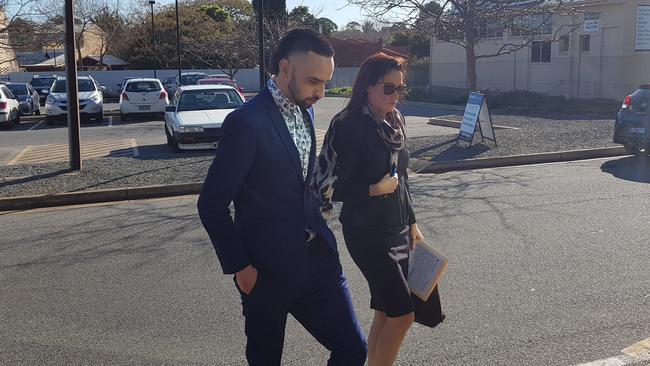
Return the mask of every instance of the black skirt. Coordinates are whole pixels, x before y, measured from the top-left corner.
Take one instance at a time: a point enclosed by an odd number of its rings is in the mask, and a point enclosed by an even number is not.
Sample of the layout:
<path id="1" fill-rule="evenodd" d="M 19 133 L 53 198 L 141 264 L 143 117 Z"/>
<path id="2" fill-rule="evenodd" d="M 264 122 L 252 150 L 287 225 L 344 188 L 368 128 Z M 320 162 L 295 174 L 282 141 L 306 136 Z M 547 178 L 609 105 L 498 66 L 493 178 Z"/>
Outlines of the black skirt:
<path id="1" fill-rule="evenodd" d="M 407 283 L 409 255 L 409 226 L 370 231 L 360 230 L 347 230 L 343 227 L 343 232 L 347 248 L 352 258 L 361 271 L 368 283 L 371 295 L 370 307 L 375 310 L 382 311 L 389 317 L 397 317 L 405 315 L 415 310 L 412 296 Z"/>

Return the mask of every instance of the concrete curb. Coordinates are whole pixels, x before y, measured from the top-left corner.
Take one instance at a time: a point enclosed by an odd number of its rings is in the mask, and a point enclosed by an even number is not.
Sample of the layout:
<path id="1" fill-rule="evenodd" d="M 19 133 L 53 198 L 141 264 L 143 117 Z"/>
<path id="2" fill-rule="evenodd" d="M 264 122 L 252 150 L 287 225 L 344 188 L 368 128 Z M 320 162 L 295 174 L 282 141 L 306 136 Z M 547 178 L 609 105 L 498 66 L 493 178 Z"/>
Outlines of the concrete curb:
<path id="1" fill-rule="evenodd" d="M 84 192 L 65 193 L 46 195 L 27 196 L 7 198 L 0 198 L 0 211 L 10 211 L 49 207 L 107 202 L 146 199 L 199 194 L 204 183 L 188 183 L 186 184 L 165 185 L 147 186 L 143 187 L 110 189 Z"/>
<path id="2" fill-rule="evenodd" d="M 0 211 L 11 211 L 60 206 L 98 203 L 169 197 L 187 195 L 195 195 L 200 193 L 203 183 L 185 183 L 187 184 L 160 185 L 140 187 L 111 189 L 92 191 L 16 197 L 6 198 L 0 198 Z M 473 159 L 441 162 L 433 163 L 423 159 L 412 158 L 408 167 L 413 171 L 420 174 L 440 173 L 452 171 L 499 167 L 557 162 L 629 155 L 622 146 L 606 148 L 548 153 L 510 156 L 505 157 Z"/>
<path id="3" fill-rule="evenodd" d="M 477 169 L 524 165 L 581 160 L 629 155 L 623 147 L 610 147 L 603 148 L 580 150 L 546 153 L 519 155 L 489 158 L 483 158 L 437 162 L 432 162 L 422 159 L 413 158 L 409 163 L 409 168 L 415 172 L 421 174 L 440 173 L 452 171 Z"/>

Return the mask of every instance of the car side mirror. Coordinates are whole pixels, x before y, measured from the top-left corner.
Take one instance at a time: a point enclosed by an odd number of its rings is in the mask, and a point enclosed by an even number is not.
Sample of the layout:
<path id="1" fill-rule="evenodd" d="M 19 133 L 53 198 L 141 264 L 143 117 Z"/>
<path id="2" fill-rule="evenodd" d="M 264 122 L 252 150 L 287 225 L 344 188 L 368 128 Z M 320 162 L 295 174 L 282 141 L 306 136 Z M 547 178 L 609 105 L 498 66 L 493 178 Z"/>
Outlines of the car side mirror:
<path id="1" fill-rule="evenodd" d="M 105 86 L 99 86 L 99 91 L 103 92 L 107 89 L 106 88 Z"/>
<path id="2" fill-rule="evenodd" d="M 176 111 L 176 107 L 172 105 L 173 106 L 166 106 L 165 111 L 168 112 L 174 112 Z"/>
<path id="3" fill-rule="evenodd" d="M 42 92 L 44 94 L 49 94 L 49 90 L 45 89 L 43 89 Z"/>

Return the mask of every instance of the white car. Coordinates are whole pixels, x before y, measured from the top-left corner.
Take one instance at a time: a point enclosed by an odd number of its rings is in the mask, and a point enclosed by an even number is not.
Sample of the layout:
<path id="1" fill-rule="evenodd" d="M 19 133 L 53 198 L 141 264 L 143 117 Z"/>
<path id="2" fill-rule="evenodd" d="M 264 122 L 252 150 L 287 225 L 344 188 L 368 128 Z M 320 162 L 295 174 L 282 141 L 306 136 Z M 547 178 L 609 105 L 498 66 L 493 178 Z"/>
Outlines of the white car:
<path id="1" fill-rule="evenodd" d="M 166 108 L 169 104 L 169 98 L 161 83 L 158 79 L 148 78 L 140 78 L 136 79 L 129 79 L 125 84 L 121 93 L 119 103 L 121 120 L 126 121 L 130 115 L 139 115 L 152 114 L 161 115 L 165 113 Z"/>
<path id="2" fill-rule="evenodd" d="M 84 120 L 90 119 L 98 121 L 103 121 L 103 97 L 102 92 L 105 88 L 98 86 L 93 78 L 89 76 L 79 76 L 77 80 L 78 84 L 78 96 L 80 117 Z M 66 121 L 67 117 L 68 103 L 67 92 L 67 82 L 65 78 L 58 78 L 53 84 L 47 97 L 45 105 L 46 113 L 46 119 L 48 126 L 53 124 L 58 120 Z"/>
<path id="3" fill-rule="evenodd" d="M 223 85 L 194 85 L 179 87 L 175 95 L 176 105 L 168 106 L 165 115 L 165 131 L 167 138 L 167 143 L 177 151 L 188 149 L 211 149 L 216 148 L 223 133 L 222 124 L 227 115 L 244 103 L 238 91 L 234 87 Z"/>
<path id="4" fill-rule="evenodd" d="M 5 127 L 9 127 L 20 123 L 19 102 L 15 98 L 11 91 L 8 89 L 6 85 L 0 85 L 0 125 Z"/>

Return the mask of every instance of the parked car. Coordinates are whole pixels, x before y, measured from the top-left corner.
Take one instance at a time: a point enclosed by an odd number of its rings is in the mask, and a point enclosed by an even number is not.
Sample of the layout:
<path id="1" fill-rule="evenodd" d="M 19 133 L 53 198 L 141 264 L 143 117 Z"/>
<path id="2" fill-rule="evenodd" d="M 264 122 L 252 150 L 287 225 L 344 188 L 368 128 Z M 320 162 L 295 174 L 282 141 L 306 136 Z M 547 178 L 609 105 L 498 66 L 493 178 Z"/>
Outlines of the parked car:
<path id="1" fill-rule="evenodd" d="M 628 153 L 639 156 L 646 156 L 650 155 L 650 114 L 650 84 L 645 84 L 640 86 L 636 91 L 626 97 L 617 115 L 615 123 L 613 141 L 623 145 Z"/>
<path id="2" fill-rule="evenodd" d="M 216 79 L 231 79 L 228 75 L 221 73 L 219 74 L 211 74 L 207 75 L 207 78 Z"/>
<path id="3" fill-rule="evenodd" d="M 167 77 L 161 80 L 164 88 L 167 92 L 171 99 L 172 95 L 173 97 L 173 92 L 172 88 L 174 85 L 176 78 L 177 77 Z"/>
<path id="4" fill-rule="evenodd" d="M 118 93 L 120 93 L 123 91 L 124 87 L 129 80 L 136 79 L 132 77 L 127 77 L 129 78 L 123 78 L 121 82 L 118 85 L 117 83 Z"/>
<path id="5" fill-rule="evenodd" d="M 94 120 L 99 121 L 103 120 L 103 97 L 102 93 L 104 86 L 98 86 L 94 79 L 89 76 L 80 76 L 77 78 L 78 86 L 78 96 L 80 117 L 84 120 Z M 50 126 L 59 120 L 65 120 L 67 116 L 68 101 L 67 94 L 67 82 L 65 78 L 59 78 L 54 83 L 46 100 L 46 121 Z"/>
<path id="6" fill-rule="evenodd" d="M 175 97 L 178 86 L 198 85 L 198 80 L 203 79 L 208 77 L 206 73 L 200 72 L 185 72 L 181 74 L 180 81 L 183 83 L 179 83 L 179 79 L 178 75 L 175 76 L 172 83 L 168 87 L 168 92 L 172 99 Z"/>
<path id="7" fill-rule="evenodd" d="M 244 91 L 243 87 L 238 86 L 235 80 L 219 78 L 205 78 L 207 79 L 202 79 L 198 80 L 198 85 L 226 85 L 231 86 L 239 91 L 242 97 L 242 99 L 245 99 L 243 95 Z"/>
<path id="8" fill-rule="evenodd" d="M 45 103 L 47 95 L 48 95 L 52 85 L 59 77 L 55 75 L 33 75 L 29 83 L 36 90 L 40 97 L 41 106 L 43 106 Z"/>
<path id="9" fill-rule="evenodd" d="M 168 145 L 172 146 L 177 151 L 188 149 L 207 149 L 216 148 L 223 134 L 222 123 L 228 114 L 244 103 L 243 98 L 235 88 L 225 85 L 197 85 L 195 86 L 183 86 L 179 88 L 175 96 L 176 104 L 167 107 L 165 115 L 165 131 Z"/>
<path id="10" fill-rule="evenodd" d="M 147 115 L 152 114 L 163 115 L 169 102 L 168 94 L 164 89 L 162 84 L 158 79 L 148 78 L 140 78 L 138 79 L 131 79 L 127 81 L 121 94 L 119 102 L 121 120 L 126 121 L 130 115 Z"/>
<path id="11" fill-rule="evenodd" d="M 18 125 L 20 121 L 19 102 L 15 98 L 13 94 L 6 85 L 0 85 L 0 124 L 5 127 L 9 127 L 13 125 Z"/>
<path id="12" fill-rule="evenodd" d="M 36 90 L 28 83 L 7 83 L 6 86 L 12 93 L 16 98 L 19 103 L 19 110 L 21 115 L 40 115 L 40 97 Z"/>

